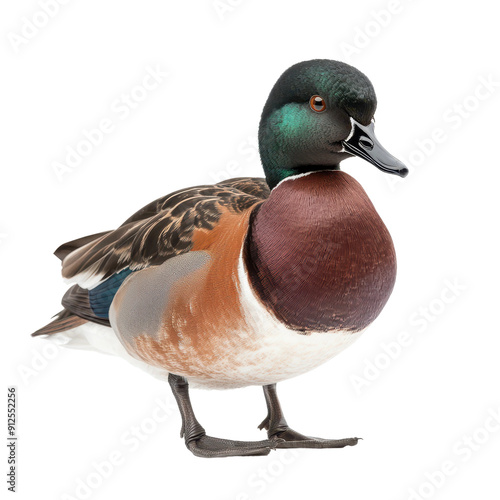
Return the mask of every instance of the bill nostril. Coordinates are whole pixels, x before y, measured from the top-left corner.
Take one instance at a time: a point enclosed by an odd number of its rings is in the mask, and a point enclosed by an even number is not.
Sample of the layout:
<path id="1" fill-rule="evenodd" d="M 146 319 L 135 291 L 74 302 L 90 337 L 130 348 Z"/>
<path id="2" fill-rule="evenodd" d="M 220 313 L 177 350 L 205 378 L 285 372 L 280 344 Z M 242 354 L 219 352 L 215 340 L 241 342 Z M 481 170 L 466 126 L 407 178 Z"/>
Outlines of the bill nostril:
<path id="1" fill-rule="evenodd" d="M 364 149 L 370 151 L 373 149 L 374 145 L 373 141 L 367 137 L 361 137 L 359 140 L 359 145 Z"/>

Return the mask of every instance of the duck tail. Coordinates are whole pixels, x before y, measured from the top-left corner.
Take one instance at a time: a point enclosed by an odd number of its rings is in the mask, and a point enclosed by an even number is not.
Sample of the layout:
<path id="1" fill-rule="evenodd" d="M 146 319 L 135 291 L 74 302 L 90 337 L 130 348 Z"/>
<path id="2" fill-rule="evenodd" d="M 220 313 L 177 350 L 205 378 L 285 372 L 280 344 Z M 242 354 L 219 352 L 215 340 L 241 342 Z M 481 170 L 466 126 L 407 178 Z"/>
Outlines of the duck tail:
<path id="1" fill-rule="evenodd" d="M 82 325 L 88 321 L 75 315 L 66 309 L 64 309 L 56 315 L 54 320 L 48 324 L 36 331 L 31 334 L 34 337 L 42 335 L 50 335 L 58 333 L 75 328 Z"/>

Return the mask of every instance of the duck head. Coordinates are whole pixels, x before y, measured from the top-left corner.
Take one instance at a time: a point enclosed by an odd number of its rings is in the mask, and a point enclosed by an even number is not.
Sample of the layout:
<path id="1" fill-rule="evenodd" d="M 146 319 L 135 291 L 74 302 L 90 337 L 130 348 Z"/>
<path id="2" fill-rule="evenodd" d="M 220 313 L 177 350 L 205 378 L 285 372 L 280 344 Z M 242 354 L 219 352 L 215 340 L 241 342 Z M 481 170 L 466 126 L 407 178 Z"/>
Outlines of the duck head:
<path id="1" fill-rule="evenodd" d="M 342 62 L 318 59 L 299 63 L 286 70 L 274 85 L 263 110 L 259 128 L 259 149 L 268 184 L 272 188 L 287 177 L 319 170 L 337 170 L 342 160 L 352 156 L 359 156 L 385 172 L 405 177 L 409 170 L 398 160 L 386 151 L 375 137 L 373 119 L 377 103 L 373 86 L 366 76 L 355 68 Z"/>

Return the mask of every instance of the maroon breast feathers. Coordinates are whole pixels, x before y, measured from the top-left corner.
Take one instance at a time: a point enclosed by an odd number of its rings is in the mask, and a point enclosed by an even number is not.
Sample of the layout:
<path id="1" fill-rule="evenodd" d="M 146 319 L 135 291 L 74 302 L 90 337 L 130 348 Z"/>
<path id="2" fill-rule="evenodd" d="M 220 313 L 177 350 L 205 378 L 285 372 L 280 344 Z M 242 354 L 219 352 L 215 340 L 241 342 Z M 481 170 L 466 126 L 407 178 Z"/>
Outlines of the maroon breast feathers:
<path id="1" fill-rule="evenodd" d="M 396 257 L 390 234 L 360 184 L 346 173 L 339 171 L 320 171 L 295 179 L 286 180 L 273 190 L 270 196 L 253 214 L 245 247 L 244 257 L 251 284 L 258 297 L 275 316 L 289 327 L 303 332 L 339 330 L 355 332 L 365 328 L 378 316 L 392 292 L 396 275 Z"/>

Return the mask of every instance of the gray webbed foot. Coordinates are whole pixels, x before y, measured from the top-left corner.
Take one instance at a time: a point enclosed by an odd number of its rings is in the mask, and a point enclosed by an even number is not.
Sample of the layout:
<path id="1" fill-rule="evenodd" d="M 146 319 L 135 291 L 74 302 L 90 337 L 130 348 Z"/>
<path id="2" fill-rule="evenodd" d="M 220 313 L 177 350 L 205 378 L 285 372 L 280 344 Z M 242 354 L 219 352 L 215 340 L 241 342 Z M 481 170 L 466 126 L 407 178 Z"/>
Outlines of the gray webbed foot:
<path id="1" fill-rule="evenodd" d="M 306 436 L 292 429 L 288 426 L 283 414 L 276 392 L 276 384 L 264 386 L 264 392 L 268 409 L 268 414 L 259 426 L 259 429 L 267 429 L 269 439 L 281 439 L 282 441 L 276 444 L 276 448 L 313 448 L 317 449 L 324 448 L 342 448 L 346 446 L 353 446 L 357 444 L 360 438 L 334 439 L 328 439 Z"/>
<path id="2" fill-rule="evenodd" d="M 236 441 L 225 439 L 221 439 L 205 435 L 186 444 L 189 450 L 196 456 L 207 458 L 238 456 L 260 456 L 267 455 L 281 443 L 281 440 L 245 441 Z"/>
<path id="3" fill-rule="evenodd" d="M 348 446 L 355 446 L 358 442 L 360 438 L 332 439 L 328 439 L 305 436 L 297 432 L 290 428 L 278 432 L 272 437 L 284 441 L 277 443 L 276 448 L 313 448 L 317 449 L 326 448 L 342 448 Z"/>

